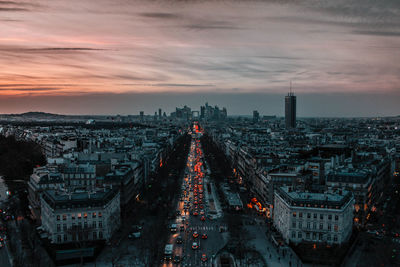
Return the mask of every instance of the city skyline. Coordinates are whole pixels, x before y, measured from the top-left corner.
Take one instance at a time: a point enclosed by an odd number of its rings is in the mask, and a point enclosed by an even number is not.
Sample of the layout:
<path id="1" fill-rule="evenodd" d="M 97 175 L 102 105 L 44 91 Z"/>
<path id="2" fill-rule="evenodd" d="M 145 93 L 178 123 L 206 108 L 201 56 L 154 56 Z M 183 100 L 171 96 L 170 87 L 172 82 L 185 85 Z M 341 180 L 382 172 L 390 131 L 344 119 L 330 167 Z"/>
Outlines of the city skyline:
<path id="1" fill-rule="evenodd" d="M 288 91 L 289 81 L 293 81 L 293 89 L 298 97 L 298 117 L 330 117 L 389 116 L 398 115 L 398 102 L 400 98 L 400 55 L 398 51 L 400 44 L 400 4 L 396 1 L 387 0 L 376 3 L 358 0 L 344 1 L 305 0 L 301 1 L 114 1 L 56 1 L 37 0 L 33 1 L 0 1 L 0 64 L 3 68 L 0 74 L 0 113 L 18 113 L 30 111 L 40 111 L 65 114 L 137 114 L 142 110 L 150 114 L 160 107 L 164 111 L 173 111 L 174 107 L 186 104 L 195 108 L 206 102 L 228 107 L 229 115 L 251 114 L 254 109 L 262 114 L 284 116 L 283 97 Z"/>

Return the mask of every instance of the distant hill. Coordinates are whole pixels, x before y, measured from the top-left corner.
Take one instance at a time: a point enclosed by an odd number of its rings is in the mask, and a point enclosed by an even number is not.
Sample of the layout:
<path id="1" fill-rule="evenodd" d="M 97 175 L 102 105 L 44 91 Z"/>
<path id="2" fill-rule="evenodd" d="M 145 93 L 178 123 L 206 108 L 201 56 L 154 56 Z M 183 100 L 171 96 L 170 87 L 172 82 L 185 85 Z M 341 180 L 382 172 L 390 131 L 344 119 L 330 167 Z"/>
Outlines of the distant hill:
<path id="1" fill-rule="evenodd" d="M 55 114 L 43 112 L 27 112 L 25 113 L 17 114 L 14 116 L 29 117 L 54 117 L 65 116 L 63 115 Z"/>
<path id="2" fill-rule="evenodd" d="M 1 114 L 0 116 L 5 117 L 12 117 L 29 118 L 61 118 L 67 116 L 65 115 L 55 114 L 43 112 L 25 112 L 27 113 L 13 114 Z"/>

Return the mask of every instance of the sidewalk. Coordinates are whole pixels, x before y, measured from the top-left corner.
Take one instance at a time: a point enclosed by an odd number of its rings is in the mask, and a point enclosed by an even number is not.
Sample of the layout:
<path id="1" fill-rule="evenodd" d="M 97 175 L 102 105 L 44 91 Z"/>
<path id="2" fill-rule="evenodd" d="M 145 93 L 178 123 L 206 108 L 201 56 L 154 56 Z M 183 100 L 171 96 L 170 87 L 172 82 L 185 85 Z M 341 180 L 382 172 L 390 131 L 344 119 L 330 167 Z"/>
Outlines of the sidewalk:
<path id="1" fill-rule="evenodd" d="M 206 200 L 207 204 L 210 208 L 210 210 L 215 211 L 217 215 L 213 215 L 213 219 L 215 219 L 223 217 L 223 212 L 217 195 L 215 186 L 212 180 L 211 182 L 208 175 L 204 177 L 205 183 L 206 183 L 210 184 L 211 192 L 211 194 L 210 195 L 207 188 L 205 185 L 204 189 L 206 192 L 205 197 L 206 195 Z M 208 167 L 208 165 L 205 160 L 203 161 Z M 211 199 L 213 204 L 210 204 L 210 199 Z"/>
<path id="2" fill-rule="evenodd" d="M 264 223 L 263 225 L 258 225 L 246 226 L 246 228 L 249 232 L 249 234 L 252 238 L 248 243 L 263 256 L 269 267 L 285 267 L 289 266 L 294 267 L 302 267 L 307 266 L 311 267 L 312 265 L 307 264 L 303 264 L 298 258 L 296 254 L 292 251 L 290 247 L 282 247 L 278 248 L 274 246 L 265 233 L 267 231 L 267 227 Z"/>

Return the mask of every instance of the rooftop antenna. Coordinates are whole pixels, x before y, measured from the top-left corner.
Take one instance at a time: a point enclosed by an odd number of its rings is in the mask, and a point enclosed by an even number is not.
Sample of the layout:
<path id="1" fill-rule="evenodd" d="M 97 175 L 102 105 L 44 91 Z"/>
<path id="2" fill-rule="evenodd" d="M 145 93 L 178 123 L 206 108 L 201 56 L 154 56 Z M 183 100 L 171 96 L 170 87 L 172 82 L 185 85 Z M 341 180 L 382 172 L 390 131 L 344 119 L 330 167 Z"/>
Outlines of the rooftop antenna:
<path id="1" fill-rule="evenodd" d="M 290 79 L 290 95 L 292 95 L 292 81 Z"/>

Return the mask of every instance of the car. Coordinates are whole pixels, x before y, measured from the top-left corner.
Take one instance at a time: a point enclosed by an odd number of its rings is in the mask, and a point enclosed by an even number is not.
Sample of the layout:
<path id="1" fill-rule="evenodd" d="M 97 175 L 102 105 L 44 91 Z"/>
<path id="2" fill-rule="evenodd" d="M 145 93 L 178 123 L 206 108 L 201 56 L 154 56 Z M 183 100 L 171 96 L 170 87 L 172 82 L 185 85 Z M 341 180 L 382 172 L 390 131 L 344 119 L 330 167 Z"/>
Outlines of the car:
<path id="1" fill-rule="evenodd" d="M 197 216 L 198 215 L 198 211 L 196 209 L 193 213 L 194 216 Z"/>
<path id="2" fill-rule="evenodd" d="M 198 201 L 194 201 L 193 203 L 194 205 L 198 205 L 199 204 Z"/>
<path id="3" fill-rule="evenodd" d="M 180 255 L 175 255 L 173 261 L 175 263 L 180 263 L 181 262 L 181 258 Z"/>
<path id="4" fill-rule="evenodd" d="M 204 205 L 202 204 L 200 204 L 199 207 L 200 209 L 204 209 Z"/>
<path id="5" fill-rule="evenodd" d="M 194 231 L 193 234 L 193 238 L 197 238 L 199 235 L 197 231 Z"/>
<path id="6" fill-rule="evenodd" d="M 200 248 L 199 247 L 197 242 L 193 242 L 192 245 L 192 249 L 196 250 L 196 249 Z"/>
<path id="7" fill-rule="evenodd" d="M 201 219 L 201 221 L 205 221 L 206 220 L 205 216 L 202 216 Z"/>
<path id="8" fill-rule="evenodd" d="M 140 238 L 141 234 L 140 232 L 133 232 L 129 234 L 128 237 L 130 239 L 135 239 Z"/>
<path id="9" fill-rule="evenodd" d="M 205 214 L 204 210 L 201 210 L 200 213 L 200 215 L 204 215 Z"/>
<path id="10" fill-rule="evenodd" d="M 177 245 L 178 244 L 182 244 L 183 240 L 183 238 L 179 235 L 176 240 Z"/>
<path id="11" fill-rule="evenodd" d="M 206 255 L 204 252 L 201 257 L 201 261 L 204 262 L 206 262 L 208 260 Z"/>
<path id="12" fill-rule="evenodd" d="M 201 237 L 203 239 L 207 239 L 208 237 L 206 233 L 203 233 Z"/>

